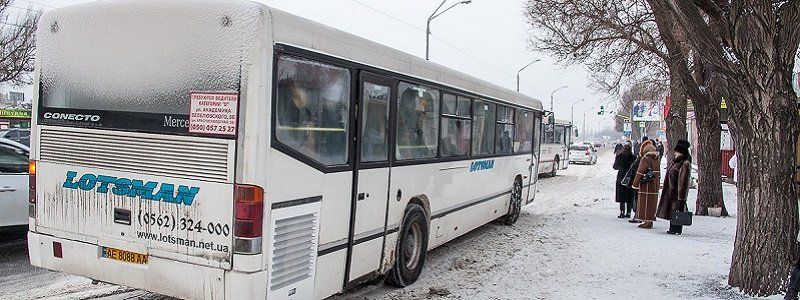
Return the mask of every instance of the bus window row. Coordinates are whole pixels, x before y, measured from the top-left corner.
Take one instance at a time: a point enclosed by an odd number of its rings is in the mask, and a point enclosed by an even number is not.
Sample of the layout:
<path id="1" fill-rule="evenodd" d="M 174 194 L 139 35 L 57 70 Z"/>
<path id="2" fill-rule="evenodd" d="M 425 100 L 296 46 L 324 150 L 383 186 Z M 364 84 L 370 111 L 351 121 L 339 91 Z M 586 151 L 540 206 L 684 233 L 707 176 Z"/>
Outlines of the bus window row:
<path id="1" fill-rule="evenodd" d="M 389 160 L 389 117 L 392 100 L 396 98 L 395 157 L 397 161 L 424 160 L 439 158 L 496 156 L 537 152 L 541 122 L 541 113 L 496 103 L 488 100 L 466 96 L 429 86 L 401 81 L 395 87 L 365 81 L 361 87 L 361 115 L 360 162 L 385 162 Z M 347 165 L 349 152 L 348 131 L 355 127 L 350 124 L 349 115 L 353 77 L 350 69 L 322 62 L 281 54 L 276 63 L 275 139 L 281 144 L 325 166 Z"/>

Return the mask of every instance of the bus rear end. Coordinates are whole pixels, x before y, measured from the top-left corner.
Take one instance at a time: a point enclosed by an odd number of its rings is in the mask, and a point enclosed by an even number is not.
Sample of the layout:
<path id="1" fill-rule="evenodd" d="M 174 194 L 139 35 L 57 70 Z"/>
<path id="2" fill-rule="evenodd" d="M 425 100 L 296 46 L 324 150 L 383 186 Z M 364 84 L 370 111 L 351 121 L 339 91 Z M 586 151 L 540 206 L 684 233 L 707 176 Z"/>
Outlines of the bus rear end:
<path id="1" fill-rule="evenodd" d="M 234 294 L 244 299 L 263 297 L 263 288 L 247 287 L 233 293 L 232 278 L 246 286 L 260 278 L 261 263 L 248 272 L 239 272 L 232 262 L 236 256 L 261 258 L 263 191 L 258 186 L 240 184 L 236 174 L 237 146 L 242 141 L 242 103 L 246 95 L 243 84 L 256 56 L 263 19 L 262 6 L 245 2 L 190 1 L 117 1 L 75 6 L 48 12 L 42 17 L 37 35 L 37 71 L 39 90 L 32 143 L 29 251 L 32 265 L 183 298 L 219 299 Z"/>

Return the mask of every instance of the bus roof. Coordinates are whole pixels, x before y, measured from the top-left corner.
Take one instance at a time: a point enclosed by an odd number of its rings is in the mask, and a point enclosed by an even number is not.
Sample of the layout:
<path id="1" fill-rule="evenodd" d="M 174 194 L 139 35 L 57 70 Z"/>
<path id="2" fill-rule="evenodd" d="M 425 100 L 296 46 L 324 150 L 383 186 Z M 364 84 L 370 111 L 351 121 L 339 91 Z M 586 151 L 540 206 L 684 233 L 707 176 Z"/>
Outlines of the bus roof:
<path id="1" fill-rule="evenodd" d="M 272 19 L 274 42 L 316 51 L 336 57 L 417 78 L 423 79 L 446 86 L 472 92 L 482 96 L 523 106 L 539 111 L 543 109 L 541 101 L 534 98 L 440 65 L 375 42 L 366 39 L 283 11 L 268 7 Z"/>
<path id="2" fill-rule="evenodd" d="M 569 120 L 556 118 L 555 120 L 555 124 L 560 125 L 566 125 L 571 126 L 572 124 Z M 543 124 L 549 124 L 549 118 L 543 118 L 542 121 Z"/>

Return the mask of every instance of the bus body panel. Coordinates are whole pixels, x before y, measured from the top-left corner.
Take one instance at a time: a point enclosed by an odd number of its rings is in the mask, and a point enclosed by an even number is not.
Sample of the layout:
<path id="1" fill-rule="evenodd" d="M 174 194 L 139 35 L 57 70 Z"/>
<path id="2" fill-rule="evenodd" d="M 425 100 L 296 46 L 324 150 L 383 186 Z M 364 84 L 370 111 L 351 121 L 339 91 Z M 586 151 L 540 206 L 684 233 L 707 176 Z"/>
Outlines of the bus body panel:
<path id="1" fill-rule="evenodd" d="M 508 156 L 440 163 L 393 167 L 392 172 L 392 182 L 391 195 L 401 190 L 403 201 L 390 201 L 392 204 L 389 210 L 389 229 L 398 228 L 401 224 L 405 207 L 410 200 L 416 197 L 427 203 L 431 220 L 429 249 L 434 248 L 476 227 L 474 224 L 483 224 L 506 214 L 508 210 L 509 194 L 516 176 L 525 177 L 528 171 L 529 155 Z M 474 206 L 483 209 L 473 210 L 474 215 L 469 214 L 450 215 L 457 212 Z M 503 206 L 493 205 L 481 206 L 482 203 L 498 203 Z M 472 226 L 466 225 L 475 222 Z"/>
<path id="2" fill-rule="evenodd" d="M 118 241 L 134 252 L 172 258 L 181 261 L 230 269 L 231 263 L 233 225 L 232 221 L 233 201 L 233 187 L 231 183 L 206 181 L 187 171 L 196 169 L 175 169 L 190 178 L 181 178 L 164 175 L 145 174 L 149 166 L 166 174 L 171 169 L 155 167 L 160 163 L 166 167 L 170 162 L 169 157 L 157 163 L 137 163 L 137 154 L 150 155 L 135 150 L 138 146 L 134 140 L 148 141 L 154 145 L 181 147 L 169 150 L 175 155 L 202 153 L 188 151 L 186 147 L 196 144 L 211 149 L 203 138 L 175 138 L 170 143 L 158 144 L 153 135 L 147 134 L 102 132 L 102 137 L 116 146 L 107 146 L 99 142 L 92 144 L 93 137 L 102 131 L 92 130 L 56 129 L 49 126 L 40 126 L 43 138 L 39 146 L 41 150 L 37 167 L 36 231 L 45 233 L 67 233 L 80 240 L 99 244 L 102 240 Z M 219 152 L 207 151 L 214 154 L 223 166 L 233 159 L 233 141 L 226 141 L 220 144 Z M 217 168 L 220 179 L 232 173 L 229 167 Z M 97 157 L 89 160 L 90 155 Z M 128 160 L 116 160 L 123 157 Z"/>
<path id="3" fill-rule="evenodd" d="M 104 282 L 123 283 L 127 286 L 153 291 L 157 291 L 162 294 L 185 299 L 223 299 L 224 291 L 225 271 L 219 268 L 201 266 L 194 264 L 181 262 L 171 259 L 164 259 L 157 257 L 151 257 L 148 265 L 132 265 L 128 263 L 106 259 L 98 257 L 97 245 L 60 238 L 44 234 L 31 232 L 28 236 L 28 247 L 31 254 L 35 254 L 31 260 L 32 265 L 52 270 L 58 270 L 89 277 Z M 52 255 L 54 242 L 60 243 L 63 258 L 57 258 Z"/>

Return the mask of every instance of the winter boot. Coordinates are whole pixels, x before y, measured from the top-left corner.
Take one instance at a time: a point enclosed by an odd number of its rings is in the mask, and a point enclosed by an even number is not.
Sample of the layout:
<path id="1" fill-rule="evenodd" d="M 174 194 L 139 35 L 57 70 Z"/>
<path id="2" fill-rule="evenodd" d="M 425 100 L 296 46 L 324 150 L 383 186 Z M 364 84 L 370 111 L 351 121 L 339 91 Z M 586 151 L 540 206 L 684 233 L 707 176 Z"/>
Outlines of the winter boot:
<path id="1" fill-rule="evenodd" d="M 798 300 L 798 291 L 800 288 L 800 267 L 796 266 L 792 272 L 790 278 L 786 294 L 785 295 L 784 300 Z"/>

